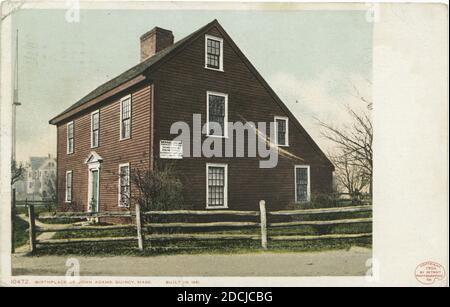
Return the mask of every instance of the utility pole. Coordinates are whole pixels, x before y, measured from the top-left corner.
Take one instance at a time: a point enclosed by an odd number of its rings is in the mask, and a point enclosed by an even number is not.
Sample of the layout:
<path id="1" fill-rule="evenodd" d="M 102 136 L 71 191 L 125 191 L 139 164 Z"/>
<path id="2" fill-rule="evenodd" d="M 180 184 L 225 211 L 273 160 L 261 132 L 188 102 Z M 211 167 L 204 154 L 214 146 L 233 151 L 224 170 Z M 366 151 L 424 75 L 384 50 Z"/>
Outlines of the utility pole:
<path id="1" fill-rule="evenodd" d="M 16 48 L 15 57 L 14 80 L 14 94 L 13 103 L 12 126 L 12 157 L 13 161 L 16 161 L 16 117 L 17 107 L 21 105 L 19 101 L 19 55 L 18 51 L 19 37 L 19 32 L 20 31 L 16 30 Z"/>
<path id="2" fill-rule="evenodd" d="M 16 160 L 16 108 L 22 104 L 19 101 L 19 93 L 18 89 L 19 81 L 18 74 L 19 76 L 19 70 L 18 45 L 19 41 L 18 30 L 16 30 L 16 42 L 14 76 L 13 110 L 12 119 L 12 158 L 15 164 Z M 14 227 L 16 216 L 16 189 L 13 185 L 12 190 L 12 197 L 11 220 L 11 226 L 12 224 L 11 233 L 11 244 L 12 242 L 11 251 L 13 253 L 15 253 L 15 238 Z"/>

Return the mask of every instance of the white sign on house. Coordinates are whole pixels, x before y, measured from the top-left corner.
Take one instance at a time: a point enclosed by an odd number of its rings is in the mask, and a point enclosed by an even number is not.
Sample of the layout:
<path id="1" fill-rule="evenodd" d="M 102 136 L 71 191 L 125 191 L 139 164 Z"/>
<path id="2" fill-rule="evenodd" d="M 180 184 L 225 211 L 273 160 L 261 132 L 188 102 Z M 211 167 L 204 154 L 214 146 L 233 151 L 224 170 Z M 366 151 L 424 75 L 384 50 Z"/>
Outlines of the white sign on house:
<path id="1" fill-rule="evenodd" d="M 165 159 L 182 159 L 183 157 L 183 150 L 182 141 L 178 141 L 160 140 L 160 158 Z"/>

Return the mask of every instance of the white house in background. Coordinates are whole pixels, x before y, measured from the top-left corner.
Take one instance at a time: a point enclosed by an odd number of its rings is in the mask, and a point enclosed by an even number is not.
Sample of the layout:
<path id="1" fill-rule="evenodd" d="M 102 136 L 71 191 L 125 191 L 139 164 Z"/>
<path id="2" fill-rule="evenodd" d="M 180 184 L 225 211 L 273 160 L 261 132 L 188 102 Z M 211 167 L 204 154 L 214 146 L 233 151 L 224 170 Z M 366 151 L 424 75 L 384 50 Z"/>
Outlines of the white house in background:
<path id="1" fill-rule="evenodd" d="M 49 154 L 47 157 L 31 157 L 25 166 L 25 172 L 22 180 L 21 180 L 15 184 L 17 196 L 17 199 L 21 200 L 25 199 L 32 200 L 44 200 L 49 198 L 51 193 L 54 193 L 56 181 L 56 159 Z"/>

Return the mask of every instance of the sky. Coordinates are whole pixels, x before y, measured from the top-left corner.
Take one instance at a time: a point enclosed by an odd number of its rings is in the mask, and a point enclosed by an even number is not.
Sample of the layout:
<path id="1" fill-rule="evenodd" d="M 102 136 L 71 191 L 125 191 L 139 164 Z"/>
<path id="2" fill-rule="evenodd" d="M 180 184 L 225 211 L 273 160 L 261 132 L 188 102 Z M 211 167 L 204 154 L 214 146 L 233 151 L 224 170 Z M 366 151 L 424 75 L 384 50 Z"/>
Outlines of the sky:
<path id="1" fill-rule="evenodd" d="M 66 22 L 66 10 L 20 10 L 13 14 L 13 31 L 19 30 L 19 99 L 22 104 L 17 110 L 17 160 L 26 161 L 31 156 L 56 155 L 56 127 L 49 124 L 49 120 L 95 88 L 139 62 L 139 36 L 156 26 L 172 30 L 176 41 L 191 33 L 214 19 L 218 20 L 231 37 L 324 151 L 331 151 L 333 146 L 321 137 L 317 119 L 339 125 L 348 122 L 345 111 L 345 105 L 362 105 L 361 101 L 355 98 L 357 87 L 359 94 L 369 97 L 372 72 L 372 34 L 373 24 L 366 20 L 366 11 L 276 11 L 158 10 L 81 10 L 79 22 L 72 23 Z"/>

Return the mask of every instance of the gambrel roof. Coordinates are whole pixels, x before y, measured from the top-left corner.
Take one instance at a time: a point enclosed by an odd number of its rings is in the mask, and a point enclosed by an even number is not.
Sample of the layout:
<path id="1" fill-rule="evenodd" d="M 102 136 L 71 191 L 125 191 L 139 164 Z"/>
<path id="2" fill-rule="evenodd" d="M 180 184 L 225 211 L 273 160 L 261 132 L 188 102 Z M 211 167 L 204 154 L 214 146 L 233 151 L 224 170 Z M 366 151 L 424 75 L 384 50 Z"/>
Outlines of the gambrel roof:
<path id="1" fill-rule="evenodd" d="M 51 119 L 49 123 L 55 125 L 64 120 L 91 106 L 104 100 L 101 96 L 121 86 L 125 86 L 124 89 L 136 83 L 129 83 L 142 75 L 142 79 L 137 79 L 137 82 L 144 80 L 146 74 L 156 70 L 167 61 L 173 57 L 198 38 L 202 36 L 212 28 L 216 27 L 223 37 L 230 45 L 236 53 L 261 84 L 268 92 L 279 106 L 285 112 L 311 145 L 321 156 L 330 167 L 334 169 L 334 166 L 328 158 L 282 101 L 238 47 L 216 19 L 191 34 L 159 52 L 116 77 L 100 86 L 85 96 L 63 112 Z"/>

